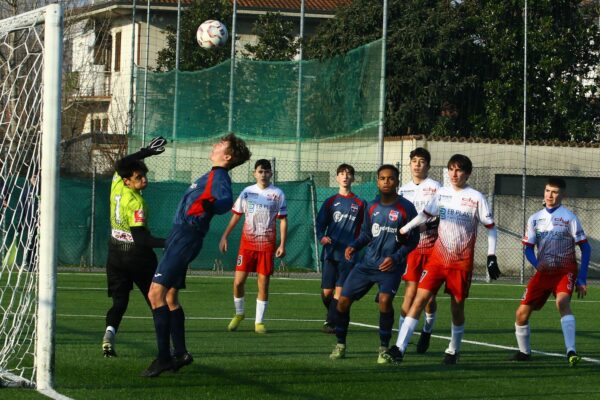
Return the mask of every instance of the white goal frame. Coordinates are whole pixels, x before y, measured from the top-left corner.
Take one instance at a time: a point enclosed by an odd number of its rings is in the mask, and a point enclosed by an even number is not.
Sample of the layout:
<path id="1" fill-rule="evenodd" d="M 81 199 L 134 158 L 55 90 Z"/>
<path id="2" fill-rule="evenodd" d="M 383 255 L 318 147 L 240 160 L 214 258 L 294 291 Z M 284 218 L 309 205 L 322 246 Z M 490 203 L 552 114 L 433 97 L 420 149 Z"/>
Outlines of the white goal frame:
<path id="1" fill-rule="evenodd" d="M 0 21 L 0 35 L 37 24 L 44 24 L 43 74 L 42 117 L 41 130 L 42 134 L 41 165 L 40 171 L 41 185 L 39 211 L 39 251 L 37 312 L 34 359 L 35 379 L 33 383 L 39 392 L 53 398 L 67 398 L 53 391 L 54 369 L 54 343 L 56 308 L 57 235 L 58 215 L 59 161 L 59 152 L 61 128 L 61 91 L 63 44 L 63 7 L 57 3 Z"/>

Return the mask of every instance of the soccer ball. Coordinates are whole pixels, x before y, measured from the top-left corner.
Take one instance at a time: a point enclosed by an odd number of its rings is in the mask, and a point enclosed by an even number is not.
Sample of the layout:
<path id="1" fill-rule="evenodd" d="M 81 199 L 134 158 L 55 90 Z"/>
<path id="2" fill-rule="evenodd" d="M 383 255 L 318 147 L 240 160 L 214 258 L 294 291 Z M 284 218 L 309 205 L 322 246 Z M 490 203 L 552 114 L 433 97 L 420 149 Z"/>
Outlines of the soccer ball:
<path id="1" fill-rule="evenodd" d="M 219 21 L 215 20 L 207 20 L 198 27 L 196 36 L 198 44 L 203 48 L 208 49 L 219 46 L 225 44 L 228 38 L 228 33 L 227 29 L 225 25 Z"/>

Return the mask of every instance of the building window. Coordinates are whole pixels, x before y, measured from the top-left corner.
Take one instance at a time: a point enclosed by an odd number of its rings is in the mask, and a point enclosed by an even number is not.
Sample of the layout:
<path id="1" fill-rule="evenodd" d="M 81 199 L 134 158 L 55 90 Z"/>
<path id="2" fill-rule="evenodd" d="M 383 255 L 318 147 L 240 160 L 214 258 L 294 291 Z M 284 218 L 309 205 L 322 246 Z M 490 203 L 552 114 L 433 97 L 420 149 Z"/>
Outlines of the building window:
<path id="1" fill-rule="evenodd" d="M 114 71 L 120 71 L 121 51 L 121 32 L 117 32 L 115 36 L 115 58 Z"/>

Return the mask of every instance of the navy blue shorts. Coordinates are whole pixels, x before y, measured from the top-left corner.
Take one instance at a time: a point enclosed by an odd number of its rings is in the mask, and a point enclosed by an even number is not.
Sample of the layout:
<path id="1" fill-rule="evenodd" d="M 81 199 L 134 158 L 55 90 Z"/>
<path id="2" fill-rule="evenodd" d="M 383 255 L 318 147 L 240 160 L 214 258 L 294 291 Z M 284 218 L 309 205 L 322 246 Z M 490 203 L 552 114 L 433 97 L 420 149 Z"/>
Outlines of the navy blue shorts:
<path id="1" fill-rule="evenodd" d="M 393 300 L 401 282 L 402 271 L 398 271 L 384 272 L 364 267 L 361 263 L 352 269 L 343 286 L 342 295 L 356 301 L 363 297 L 372 287 L 376 283 L 378 284 L 379 292 L 389 294 Z"/>
<path id="2" fill-rule="evenodd" d="M 194 260 L 201 250 L 204 236 L 204 233 L 186 225 L 174 225 L 173 228 L 166 241 L 164 253 L 157 267 L 152 281 L 168 288 L 172 288 L 181 289 L 185 288 L 185 282 L 186 274 L 189 264 Z"/>
<path id="3" fill-rule="evenodd" d="M 321 289 L 332 289 L 336 287 L 342 287 L 352 268 L 353 264 L 349 262 L 345 261 L 330 260 L 324 259 L 323 261 L 322 278 Z"/>

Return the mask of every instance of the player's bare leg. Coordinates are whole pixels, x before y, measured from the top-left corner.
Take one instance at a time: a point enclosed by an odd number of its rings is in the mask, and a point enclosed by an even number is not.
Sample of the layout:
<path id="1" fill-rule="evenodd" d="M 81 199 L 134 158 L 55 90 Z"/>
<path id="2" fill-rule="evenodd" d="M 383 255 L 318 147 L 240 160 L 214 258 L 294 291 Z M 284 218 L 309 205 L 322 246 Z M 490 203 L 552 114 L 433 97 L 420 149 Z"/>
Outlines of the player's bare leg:
<path id="1" fill-rule="evenodd" d="M 451 306 L 452 322 L 451 339 L 448 347 L 445 351 L 445 355 L 442 363 L 446 365 L 453 365 L 457 363 L 460 351 L 461 344 L 464 333 L 464 325 L 465 321 L 464 310 L 464 299 L 459 301 L 453 295 L 451 298 Z"/>
<path id="2" fill-rule="evenodd" d="M 270 275 L 264 275 L 259 273 L 257 278 L 258 288 L 258 292 L 256 305 L 255 324 L 255 332 L 261 334 L 267 333 L 267 330 L 264 324 L 264 315 L 266 311 L 268 304 L 268 296 L 270 280 Z"/>
<path id="3" fill-rule="evenodd" d="M 228 331 L 235 331 L 239 326 L 241 322 L 245 317 L 245 283 L 248 276 L 248 272 L 244 271 L 235 271 L 233 286 L 233 292 L 235 312 L 234 316 L 230 322 L 228 326 Z"/>
<path id="4" fill-rule="evenodd" d="M 581 359 L 576 352 L 575 345 L 575 333 L 576 329 L 575 318 L 571 310 L 570 301 L 571 296 L 568 293 L 560 292 L 556 294 L 556 306 L 561 317 L 561 326 L 563 333 L 564 341 L 567 354 L 567 358 L 570 366 L 575 366 Z"/>

